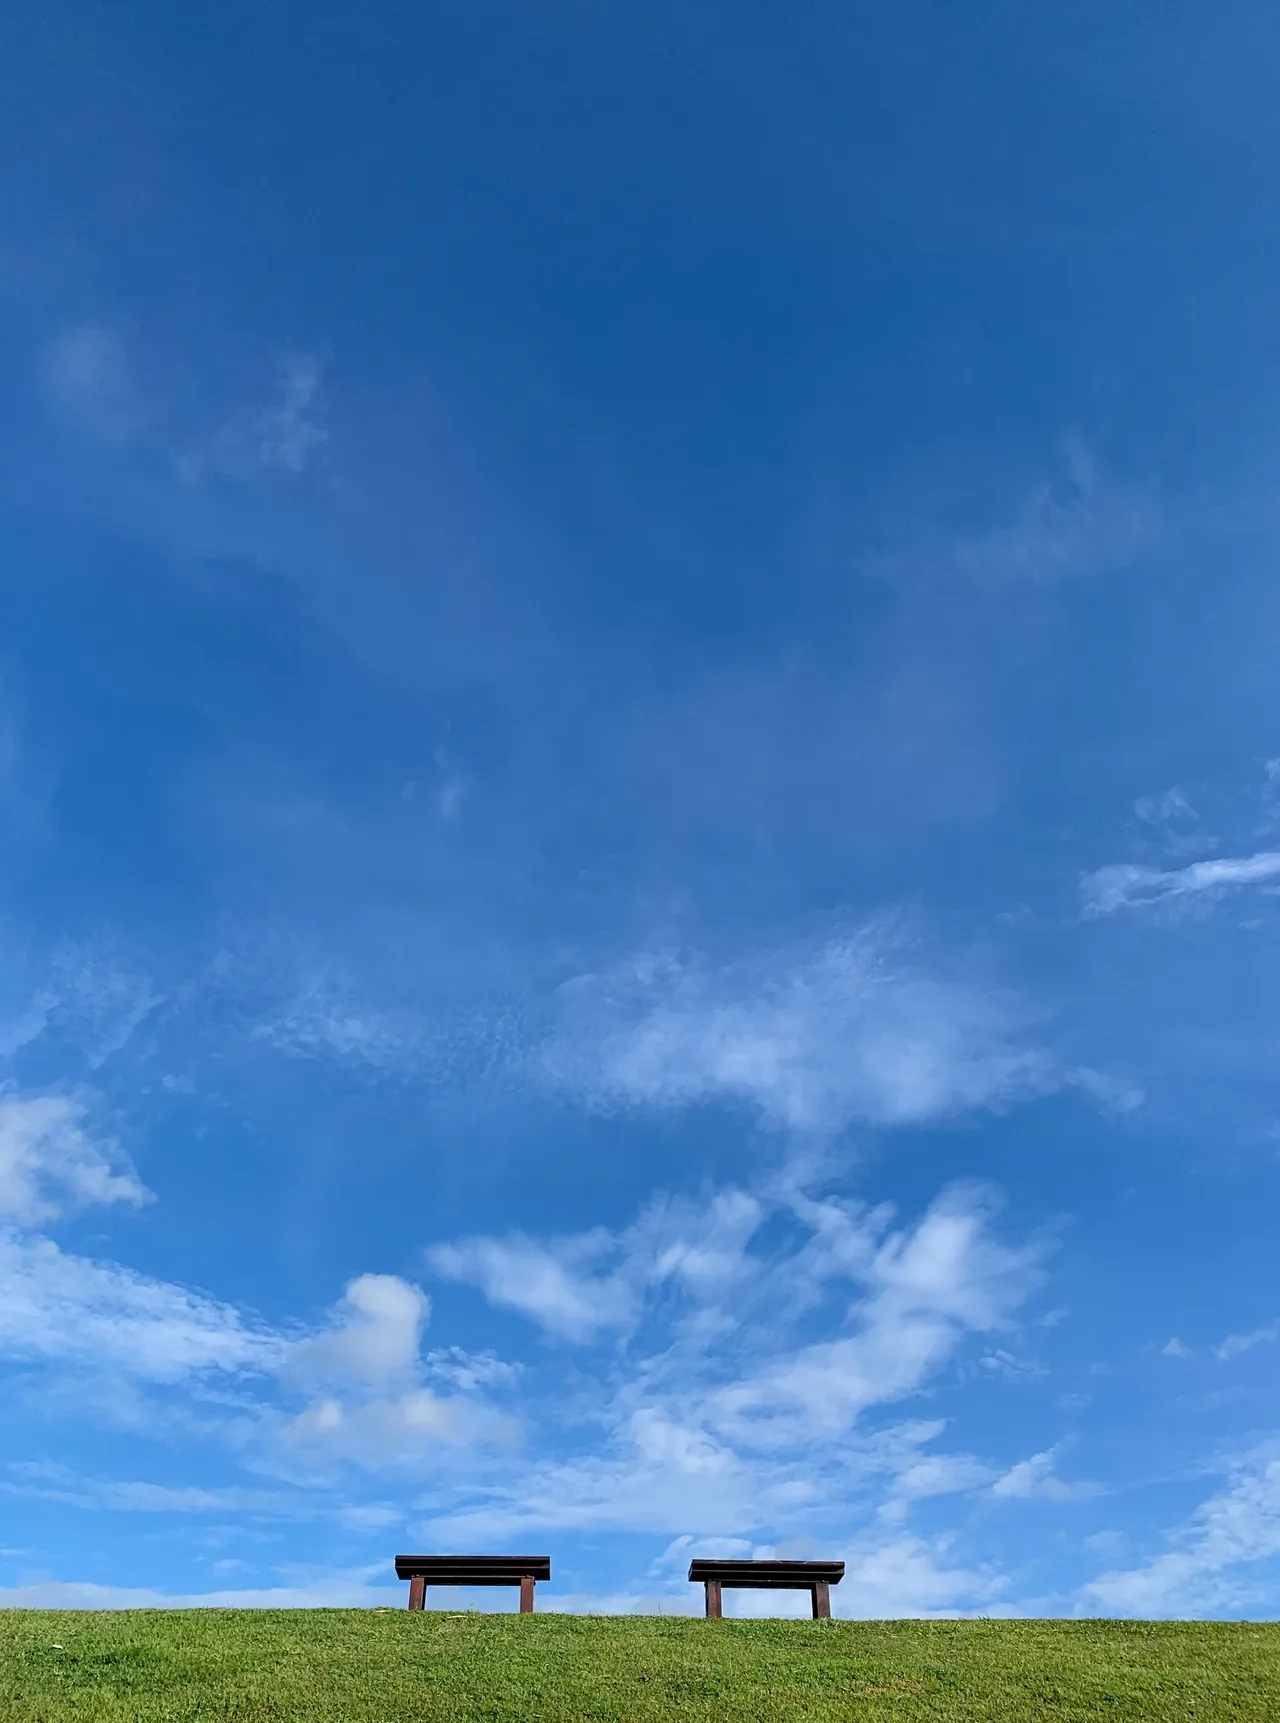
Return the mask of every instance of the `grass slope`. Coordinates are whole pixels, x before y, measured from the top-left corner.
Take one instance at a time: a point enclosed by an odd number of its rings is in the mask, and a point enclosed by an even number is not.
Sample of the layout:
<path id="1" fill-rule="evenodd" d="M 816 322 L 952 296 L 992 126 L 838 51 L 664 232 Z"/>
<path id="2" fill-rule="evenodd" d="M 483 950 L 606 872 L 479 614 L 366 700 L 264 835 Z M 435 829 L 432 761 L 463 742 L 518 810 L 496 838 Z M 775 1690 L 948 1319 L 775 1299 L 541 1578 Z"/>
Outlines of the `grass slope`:
<path id="1" fill-rule="evenodd" d="M 1280 1626 L 1242 1624 L 994 1621 L 839 1623 L 497 1615 L 351 1611 L 0 1612 L 0 1718 L 6 1723 L 223 1723 L 461 1723 L 623 1723 L 714 1719 L 718 1723 L 860 1723 L 864 1720 L 944 1720 L 948 1723 L 1022 1723 L 1026 1720 L 1173 1720 L 1188 1723 L 1276 1723 L 1280 1716 Z"/>

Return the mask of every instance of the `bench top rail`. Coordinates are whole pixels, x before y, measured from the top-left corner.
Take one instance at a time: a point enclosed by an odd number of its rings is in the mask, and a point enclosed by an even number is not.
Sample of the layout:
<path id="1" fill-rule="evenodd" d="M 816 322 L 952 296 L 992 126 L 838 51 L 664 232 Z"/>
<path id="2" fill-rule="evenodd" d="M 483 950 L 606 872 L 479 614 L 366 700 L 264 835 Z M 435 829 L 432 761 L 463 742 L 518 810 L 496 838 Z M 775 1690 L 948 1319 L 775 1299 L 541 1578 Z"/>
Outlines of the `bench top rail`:
<path id="1" fill-rule="evenodd" d="M 421 1578 L 433 1585 L 494 1585 L 517 1584 L 523 1578 L 550 1580 L 551 1569 L 550 1556 L 505 1555 L 399 1555 L 394 1559 L 398 1579 Z"/>
<path id="2" fill-rule="evenodd" d="M 844 1575 L 845 1565 L 843 1561 L 757 1561 L 699 1559 L 691 1560 L 688 1577 L 691 1582 L 719 1581 L 724 1586 L 761 1589 L 809 1587 L 817 1583 L 839 1584 Z"/>

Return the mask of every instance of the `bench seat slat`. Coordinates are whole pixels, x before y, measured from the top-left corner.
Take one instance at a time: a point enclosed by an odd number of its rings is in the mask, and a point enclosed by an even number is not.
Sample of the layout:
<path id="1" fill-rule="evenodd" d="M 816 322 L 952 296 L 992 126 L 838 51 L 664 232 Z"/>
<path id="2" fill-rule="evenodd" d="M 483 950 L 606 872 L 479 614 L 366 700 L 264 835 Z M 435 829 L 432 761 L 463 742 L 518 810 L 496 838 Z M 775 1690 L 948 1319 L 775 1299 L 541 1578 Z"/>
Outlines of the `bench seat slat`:
<path id="1" fill-rule="evenodd" d="M 459 1585 L 474 1586 L 514 1584 L 527 1577 L 537 1580 L 550 1580 L 550 1556 L 462 1556 L 398 1555 L 395 1560 L 396 1575 L 402 1580 L 420 1578 L 433 1585 Z"/>
<path id="2" fill-rule="evenodd" d="M 691 1582 L 715 1581 L 732 1588 L 761 1589 L 804 1589 L 819 1583 L 838 1584 L 844 1576 L 845 1566 L 844 1561 L 740 1561 L 697 1558 L 691 1561 L 688 1577 Z"/>

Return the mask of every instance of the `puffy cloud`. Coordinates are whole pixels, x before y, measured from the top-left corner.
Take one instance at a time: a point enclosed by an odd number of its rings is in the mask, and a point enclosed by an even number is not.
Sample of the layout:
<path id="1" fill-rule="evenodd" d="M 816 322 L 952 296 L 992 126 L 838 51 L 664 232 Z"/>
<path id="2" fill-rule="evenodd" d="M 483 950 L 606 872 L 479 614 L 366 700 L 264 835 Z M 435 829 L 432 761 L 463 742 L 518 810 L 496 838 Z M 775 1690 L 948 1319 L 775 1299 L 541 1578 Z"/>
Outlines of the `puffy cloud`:
<path id="1" fill-rule="evenodd" d="M 26 1226 L 48 1221 L 67 1209 L 125 1202 L 137 1205 L 149 1200 L 149 1194 L 115 1143 L 91 1137 L 84 1126 L 84 1106 L 69 1097 L 50 1095 L 24 1098 L 11 1094 L 0 1097 L 0 1218 Z"/>
<path id="2" fill-rule="evenodd" d="M 322 1464 L 342 1459 L 370 1469 L 421 1461 L 446 1445 L 472 1449 L 478 1444 L 513 1445 L 520 1437 L 519 1424 L 476 1398 L 461 1394 L 442 1396 L 423 1386 L 397 1396 L 345 1402 L 333 1396 L 319 1400 L 280 1427 L 279 1440 L 283 1446 Z"/>
<path id="3" fill-rule="evenodd" d="M 634 1289 L 617 1275 L 592 1275 L 589 1267 L 611 1244 L 604 1230 L 545 1246 L 517 1233 L 503 1239 L 475 1238 L 433 1248 L 428 1254 L 431 1265 L 441 1276 L 477 1285 L 492 1304 L 514 1310 L 534 1320 L 551 1333 L 575 1341 L 587 1340 L 604 1328 L 622 1326 L 631 1320 L 635 1310 Z"/>
<path id="4" fill-rule="evenodd" d="M 237 1444 L 265 1456 L 292 1453 L 316 1464 L 347 1460 L 367 1468 L 421 1459 L 439 1444 L 512 1443 L 518 1431 L 512 1421 L 489 1407 L 486 1392 L 513 1380 L 516 1372 L 496 1358 L 442 1355 L 434 1363 L 420 1359 L 419 1346 L 430 1303 L 420 1290 L 395 1276 L 368 1274 L 351 1281 L 322 1332 L 302 1335 L 256 1322 L 239 1309 L 181 1286 L 66 1253 L 51 1240 L 0 1232 L 0 1357 L 75 1370 L 82 1403 L 89 1373 L 147 1388 L 189 1389 L 210 1376 L 234 1379 L 237 1399 L 220 1420 L 234 1425 Z M 321 1393 L 300 1411 L 289 1410 L 303 1384 L 321 1384 Z M 438 1379 L 443 1393 L 424 1384 L 426 1375 Z"/>
<path id="5" fill-rule="evenodd" d="M 503 1238 L 472 1238 L 428 1250 L 428 1260 L 439 1275 L 477 1285 L 492 1304 L 519 1312 L 560 1338 L 584 1343 L 604 1330 L 632 1328 L 642 1315 L 645 1290 L 672 1282 L 698 1298 L 713 1298 L 750 1268 L 745 1248 L 767 1212 L 758 1198 L 733 1189 L 716 1193 L 701 1205 L 658 1197 L 629 1229 L 615 1236 L 604 1229 L 542 1243 L 516 1233 Z"/>
<path id="6" fill-rule="evenodd" d="M 354 1278 L 347 1286 L 337 1308 L 334 1328 L 298 1346 L 291 1360 L 291 1370 L 300 1375 L 320 1378 L 339 1377 L 376 1384 L 411 1373 L 418 1362 L 420 1343 L 430 1312 L 430 1301 L 419 1288 L 395 1276 L 371 1273 Z"/>

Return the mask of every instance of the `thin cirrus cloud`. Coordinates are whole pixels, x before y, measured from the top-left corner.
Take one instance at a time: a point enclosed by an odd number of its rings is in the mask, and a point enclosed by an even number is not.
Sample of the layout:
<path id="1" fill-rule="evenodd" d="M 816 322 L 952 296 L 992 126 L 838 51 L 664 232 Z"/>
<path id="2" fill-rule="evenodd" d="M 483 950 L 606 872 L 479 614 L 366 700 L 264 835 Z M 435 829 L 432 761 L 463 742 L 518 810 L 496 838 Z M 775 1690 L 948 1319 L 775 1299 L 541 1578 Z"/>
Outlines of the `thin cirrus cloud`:
<path id="1" fill-rule="evenodd" d="M 1233 1613 L 1266 1606 L 1272 1594 L 1260 1566 L 1280 1555 L 1280 1455 L 1273 1441 L 1239 1456 L 1230 1466 L 1228 1485 L 1201 1504 L 1186 1523 L 1171 1534 L 1172 1547 L 1138 1567 L 1104 1573 L 1082 1588 L 1081 1607 L 1125 1616 L 1154 1617 Z"/>
<path id="2" fill-rule="evenodd" d="M 954 559 L 962 571 L 983 582 L 1029 581 L 1038 583 L 1100 576 L 1126 569 L 1154 547 L 1163 523 L 1158 499 L 1146 490 L 1109 481 L 1102 476 L 1091 450 L 1071 439 L 1065 449 L 1065 474 L 1056 482 L 1043 483 L 1031 491 L 1013 518 L 959 544 Z"/>
<path id="3" fill-rule="evenodd" d="M 1137 864 L 1113 864 L 1085 875 L 1081 883 L 1085 914 L 1091 916 L 1104 916 L 1126 909 L 1134 909 L 1176 900 L 1217 896 L 1233 888 L 1267 884 L 1280 876 L 1280 852 L 1266 851 L 1243 857 L 1226 857 L 1194 862 L 1180 869 L 1164 870 Z"/>
<path id="4" fill-rule="evenodd" d="M 0 1352 L 10 1358 L 56 1362 L 84 1369 L 118 1371 L 141 1382 L 176 1383 L 200 1374 L 269 1370 L 284 1359 L 285 1347 L 280 1335 L 251 1326 L 236 1308 L 183 1287 L 149 1278 L 125 1267 L 68 1254 L 49 1238 L 0 1234 Z"/>
<path id="5" fill-rule="evenodd" d="M 771 1127 L 798 1132 L 834 1133 L 854 1122 L 904 1126 L 976 1108 L 1002 1106 L 1074 1081 L 1028 1038 L 1031 1014 L 1001 991 L 930 975 L 912 960 L 909 944 L 892 924 L 877 920 L 850 934 L 720 966 L 672 952 L 647 953 L 605 972 L 583 975 L 560 988 L 557 1028 L 527 1063 L 537 1080 L 597 1108 L 633 1105 L 672 1108 L 716 1101 L 745 1102 Z"/>
<path id="6" fill-rule="evenodd" d="M 178 461 L 179 476 L 190 484 L 213 477 L 244 479 L 273 472 L 297 476 L 317 461 L 328 442 L 323 363 L 317 356 L 302 351 L 284 354 L 277 364 L 274 388 L 266 405 L 255 411 L 236 413 L 205 441 L 183 452 Z"/>
<path id="7" fill-rule="evenodd" d="M 139 381 L 139 356 L 146 364 L 146 349 L 107 323 L 82 323 L 61 329 L 39 355 L 38 378 L 45 402 L 56 419 L 103 446 L 122 454 L 146 445 L 169 450 L 178 477 L 190 485 L 212 477 L 243 479 L 274 472 L 296 475 L 315 463 L 328 441 L 323 360 L 312 352 L 285 352 L 277 361 L 273 385 L 263 405 L 234 412 L 215 431 L 193 440 L 174 429 L 172 403 L 163 403 Z"/>

